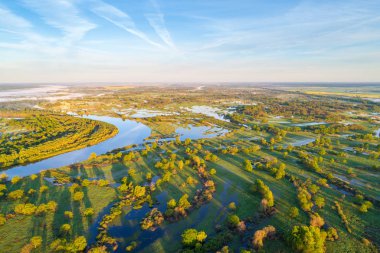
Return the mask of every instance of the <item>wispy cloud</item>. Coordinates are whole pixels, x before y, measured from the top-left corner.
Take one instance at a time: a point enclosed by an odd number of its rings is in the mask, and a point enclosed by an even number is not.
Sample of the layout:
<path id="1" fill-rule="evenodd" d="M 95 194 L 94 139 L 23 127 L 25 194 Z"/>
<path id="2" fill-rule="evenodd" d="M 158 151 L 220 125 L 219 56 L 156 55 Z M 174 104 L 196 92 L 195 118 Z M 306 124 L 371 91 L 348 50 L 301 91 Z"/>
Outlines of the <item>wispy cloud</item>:
<path id="1" fill-rule="evenodd" d="M 64 35 L 63 40 L 67 45 L 71 45 L 73 43 L 82 39 L 85 35 L 88 32 L 97 26 L 83 17 L 77 7 L 73 3 L 73 1 L 63 0 L 49 0 L 45 1 L 23 0 L 23 3 L 30 9 L 40 15 L 43 20 L 49 25 L 62 31 Z"/>
<path id="2" fill-rule="evenodd" d="M 156 42 L 152 40 L 143 32 L 136 27 L 136 25 L 129 15 L 117 8 L 100 0 L 95 2 L 97 3 L 92 7 L 92 11 L 97 15 L 103 18 L 118 27 L 126 31 L 135 36 L 152 45 L 161 49 L 165 48 L 161 44 Z"/>
<path id="3" fill-rule="evenodd" d="M 16 15 L 8 9 L 0 5 L 0 29 L 4 31 L 13 32 L 22 29 L 29 28 L 32 26 L 29 21 L 23 18 Z"/>
<path id="4" fill-rule="evenodd" d="M 178 50 L 172 39 L 171 35 L 166 26 L 165 21 L 164 15 L 161 10 L 156 0 L 151 0 L 150 2 L 154 9 L 154 13 L 150 13 L 145 15 L 148 21 L 151 26 L 166 45 L 167 45 L 171 48 L 177 51 Z"/>
<path id="5" fill-rule="evenodd" d="M 302 54 L 309 51 L 322 52 L 328 52 L 335 51 L 339 48 L 351 47 L 360 44 L 374 42 L 380 38 L 380 19 L 377 13 L 379 5 L 373 8 L 368 8 L 368 3 L 374 3 L 377 1 L 366 1 L 365 6 L 361 2 L 351 1 L 337 2 L 315 3 L 311 1 L 301 1 L 301 3 L 285 12 L 273 16 L 258 18 L 253 17 L 213 18 L 204 22 L 204 30 L 208 31 L 201 45 L 194 47 L 195 51 L 201 51 L 221 48 L 220 53 L 233 52 L 237 52 L 241 51 L 256 55 L 269 54 L 286 54 L 290 52 L 298 54 Z"/>

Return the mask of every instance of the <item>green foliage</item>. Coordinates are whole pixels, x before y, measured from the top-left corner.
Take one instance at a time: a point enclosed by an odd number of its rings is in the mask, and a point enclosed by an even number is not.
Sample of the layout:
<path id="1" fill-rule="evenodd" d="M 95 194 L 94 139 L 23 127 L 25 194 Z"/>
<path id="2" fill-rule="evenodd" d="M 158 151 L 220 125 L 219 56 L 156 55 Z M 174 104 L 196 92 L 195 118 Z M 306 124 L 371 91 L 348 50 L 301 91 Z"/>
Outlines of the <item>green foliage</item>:
<path id="1" fill-rule="evenodd" d="M 80 191 L 76 192 L 75 192 L 73 196 L 73 200 L 75 201 L 79 201 L 78 202 L 83 200 L 84 196 L 84 193 Z"/>
<path id="2" fill-rule="evenodd" d="M 296 207 L 291 207 L 289 210 L 289 215 L 291 218 L 295 218 L 299 216 L 299 209 Z"/>
<path id="3" fill-rule="evenodd" d="M 189 195 L 185 194 L 179 199 L 178 203 L 178 207 L 185 209 L 185 210 L 191 207 L 191 203 L 188 200 L 188 196 Z"/>
<path id="4" fill-rule="evenodd" d="M 41 246 L 43 241 L 41 236 L 35 236 L 30 239 L 30 244 L 31 244 L 33 248 L 37 248 Z"/>
<path id="5" fill-rule="evenodd" d="M 249 172 L 252 172 L 253 170 L 253 168 L 250 160 L 245 160 L 244 162 L 245 170 Z"/>
<path id="6" fill-rule="evenodd" d="M 12 200 L 21 199 L 24 195 L 24 191 L 20 189 L 18 190 L 16 190 L 8 193 L 8 198 Z"/>
<path id="7" fill-rule="evenodd" d="M 199 231 L 199 232 L 195 229 L 186 229 L 182 234 L 182 244 L 186 247 L 195 247 L 197 243 L 203 243 L 207 237 L 207 234 L 203 231 Z"/>
<path id="8" fill-rule="evenodd" d="M 310 211 L 313 205 L 312 201 L 311 203 L 311 198 L 312 198 L 310 193 L 304 188 L 299 188 L 298 190 L 298 194 L 297 196 L 299 200 L 301 207 L 304 211 Z"/>
<path id="9" fill-rule="evenodd" d="M 273 194 L 269 187 L 266 185 L 265 185 L 263 181 L 259 179 L 257 179 L 254 186 L 254 190 L 255 190 L 261 193 L 263 197 L 267 202 L 267 206 L 270 207 L 274 206 L 274 199 Z"/>
<path id="10" fill-rule="evenodd" d="M 288 237 L 288 241 L 294 250 L 301 252 L 308 253 L 322 253 L 326 251 L 324 246 L 326 237 L 326 232 L 322 231 L 317 227 L 311 226 L 294 226 L 289 236 Z"/>
<path id="11" fill-rule="evenodd" d="M 236 215 L 229 215 L 227 219 L 227 223 L 229 227 L 233 228 L 237 227 L 240 222 L 240 218 Z"/>
<path id="12" fill-rule="evenodd" d="M 98 121 L 76 117 L 51 114 L 45 115 L 27 115 L 27 117 L 21 120 L 12 120 L 8 122 L 8 126 L 20 129 L 25 129 L 26 131 L 21 132 L 12 138 L 8 135 L 2 136 L 5 138 L 0 138 L 0 164 L 3 166 L 10 166 L 33 162 L 66 152 L 93 145 L 109 138 L 117 133 L 117 128 L 110 124 Z"/>

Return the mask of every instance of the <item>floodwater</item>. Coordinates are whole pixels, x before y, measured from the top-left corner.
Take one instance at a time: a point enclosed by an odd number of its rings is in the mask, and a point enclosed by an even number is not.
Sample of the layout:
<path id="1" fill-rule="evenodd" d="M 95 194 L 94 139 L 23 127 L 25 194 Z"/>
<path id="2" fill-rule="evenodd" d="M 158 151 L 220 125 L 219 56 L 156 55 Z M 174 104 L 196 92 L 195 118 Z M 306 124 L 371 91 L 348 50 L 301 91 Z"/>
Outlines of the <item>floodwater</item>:
<path id="1" fill-rule="evenodd" d="M 83 116 L 84 118 L 106 122 L 115 125 L 119 131 L 117 135 L 96 145 L 73 151 L 49 158 L 30 164 L 17 166 L 3 171 L 0 173 L 5 173 L 9 178 L 13 178 L 15 176 L 24 177 L 41 172 L 41 171 L 69 165 L 87 160 L 91 153 L 95 153 L 98 155 L 104 154 L 115 149 L 135 144 L 138 145 L 146 143 L 146 139 L 151 135 L 151 129 L 147 126 L 141 123 L 131 120 L 123 120 L 119 118 L 104 116 L 92 116 Z M 182 141 L 189 138 L 194 140 L 204 138 L 211 138 L 222 135 L 223 135 L 229 131 L 218 127 L 202 126 L 197 126 L 189 125 L 189 127 L 176 129 L 176 132 Z M 161 141 L 167 141 L 174 140 L 174 138 L 165 138 Z"/>
<path id="2" fill-rule="evenodd" d="M 230 121 L 224 117 L 224 114 L 226 114 L 229 112 L 221 110 L 220 109 L 208 106 L 193 106 L 190 108 L 185 108 L 188 110 L 194 113 L 204 114 L 204 115 L 215 118 L 216 119 L 224 121 Z"/>

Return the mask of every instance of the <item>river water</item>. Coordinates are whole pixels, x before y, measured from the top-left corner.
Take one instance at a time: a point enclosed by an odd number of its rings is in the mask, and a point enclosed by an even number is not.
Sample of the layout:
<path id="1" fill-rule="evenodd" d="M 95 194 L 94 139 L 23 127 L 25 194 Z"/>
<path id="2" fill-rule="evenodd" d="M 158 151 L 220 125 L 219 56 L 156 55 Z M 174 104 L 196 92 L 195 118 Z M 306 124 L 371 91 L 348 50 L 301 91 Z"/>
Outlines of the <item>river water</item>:
<path id="1" fill-rule="evenodd" d="M 42 160 L 38 162 L 13 167 L 3 171 L 0 171 L 0 173 L 4 173 L 10 178 L 17 176 L 24 177 L 41 172 L 41 171 L 69 165 L 87 160 L 91 153 L 95 153 L 98 155 L 104 154 L 112 150 L 134 144 L 138 145 L 146 142 L 145 139 L 149 137 L 151 133 L 151 129 L 147 126 L 141 123 L 131 120 L 123 120 L 119 118 L 104 116 L 97 116 L 92 115 L 88 116 L 83 116 L 84 118 L 106 122 L 112 124 L 117 127 L 119 131 L 117 135 L 107 140 L 92 146 L 66 153 Z M 187 138 L 193 139 L 210 138 L 225 134 L 227 130 L 215 127 L 189 125 L 187 128 L 179 128 L 175 131 L 180 137 L 181 141 Z"/>

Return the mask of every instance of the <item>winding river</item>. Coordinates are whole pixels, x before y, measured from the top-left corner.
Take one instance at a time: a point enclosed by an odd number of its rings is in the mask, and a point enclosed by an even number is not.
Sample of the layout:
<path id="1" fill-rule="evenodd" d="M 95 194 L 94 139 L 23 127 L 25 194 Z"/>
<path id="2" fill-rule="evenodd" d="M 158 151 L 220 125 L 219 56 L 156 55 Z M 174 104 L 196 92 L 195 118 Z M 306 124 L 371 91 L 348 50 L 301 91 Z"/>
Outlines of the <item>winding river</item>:
<path id="1" fill-rule="evenodd" d="M 104 154 L 112 150 L 135 144 L 137 145 L 145 143 L 145 139 L 149 137 L 151 133 L 151 129 L 147 126 L 136 121 L 130 120 L 123 120 L 120 118 L 104 116 L 97 116 L 92 115 L 88 116 L 83 116 L 84 118 L 101 121 L 112 124 L 117 127 L 119 131 L 117 135 L 109 139 L 95 145 L 55 156 L 37 162 L 24 165 L 16 166 L 0 172 L 1 173 L 5 173 L 9 178 L 13 178 L 15 176 L 24 177 L 41 172 L 41 171 L 69 165 L 87 160 L 91 153 L 95 153 L 98 155 Z M 215 127 L 197 126 L 188 125 L 190 126 L 187 128 L 177 128 L 176 133 L 180 135 L 181 140 L 188 138 L 192 139 L 209 138 L 224 134 L 227 130 Z M 166 141 L 170 139 L 162 139 Z"/>

